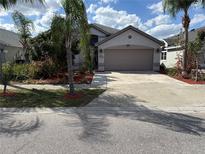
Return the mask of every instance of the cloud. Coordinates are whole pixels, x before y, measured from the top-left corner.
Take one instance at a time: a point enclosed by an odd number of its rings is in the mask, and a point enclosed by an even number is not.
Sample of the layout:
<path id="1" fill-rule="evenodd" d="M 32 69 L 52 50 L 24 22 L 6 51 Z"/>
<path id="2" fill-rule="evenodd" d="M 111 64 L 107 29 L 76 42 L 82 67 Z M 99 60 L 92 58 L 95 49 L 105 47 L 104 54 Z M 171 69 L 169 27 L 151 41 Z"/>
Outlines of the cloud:
<path id="1" fill-rule="evenodd" d="M 205 22 L 205 15 L 203 14 L 195 14 L 193 18 L 192 17 L 190 25 L 193 26 L 200 23 Z"/>
<path id="2" fill-rule="evenodd" d="M 3 10 L 3 12 L 0 8 L 0 16 L 8 17 L 9 18 L 11 16 L 7 16 L 10 14 L 15 10 L 19 11 L 29 18 L 32 17 L 33 17 L 34 20 L 33 21 L 35 28 L 36 29 L 32 32 L 36 34 L 42 32 L 48 29 L 49 29 L 50 24 L 51 20 L 55 13 L 57 13 L 60 9 L 61 7 L 60 0 L 45 0 L 45 5 L 38 3 L 37 2 L 33 4 L 20 2 L 13 6 L 9 9 L 7 11 Z M 8 24 L 4 22 L 5 23 L 1 23 L 1 27 L 6 29 L 8 30 L 12 30 L 13 26 L 13 24 Z M 9 27 L 6 27 L 7 26 Z"/>
<path id="3" fill-rule="evenodd" d="M 152 4 L 146 7 L 151 10 L 153 14 L 159 14 L 163 13 L 163 8 L 162 1 L 160 1 L 160 2 Z"/>
<path id="4" fill-rule="evenodd" d="M 139 17 L 135 14 L 130 14 L 126 11 L 118 10 L 116 10 L 108 5 L 109 6 L 103 7 L 104 6 L 98 7 L 93 4 L 93 5 L 88 8 L 89 9 L 88 14 L 90 13 L 94 16 L 92 16 L 92 21 L 101 24 L 115 28 L 120 29 L 124 28 L 129 25 L 133 25 L 133 26 L 142 30 L 160 39 L 169 37 L 175 35 L 179 33 L 181 28 L 182 28 L 181 23 L 179 24 L 173 24 L 172 22 L 172 18 L 168 15 L 160 14 L 156 16 L 153 18 L 146 20 L 148 21 L 143 22 L 140 17 Z"/>
<path id="5" fill-rule="evenodd" d="M 107 7 L 100 7 L 95 10 L 94 15 L 92 19 L 94 22 L 105 25 L 116 28 L 121 29 L 129 25 L 132 25 L 139 28 L 143 28 L 143 26 L 140 18 L 135 14 L 129 14 L 125 11 L 119 11 L 114 9 L 109 6 L 105 6 Z"/>
<path id="6" fill-rule="evenodd" d="M 48 29 L 49 29 L 52 19 L 53 18 L 55 14 L 52 10 L 48 10 L 42 17 L 34 21 L 35 30 L 33 31 L 36 33 L 42 32 Z"/>
<path id="7" fill-rule="evenodd" d="M 39 4 L 41 3 L 36 2 L 32 4 L 28 3 L 19 2 L 14 6 L 9 9 L 8 12 L 11 13 L 15 10 L 19 11 L 25 15 L 26 16 L 39 16 L 45 14 L 48 10 L 52 10 L 53 12 L 58 11 L 58 10 L 60 7 L 60 0 L 45 0 L 45 5 Z"/>
<path id="8" fill-rule="evenodd" d="M 95 4 L 90 4 L 90 5 L 87 10 L 87 13 L 91 13 L 89 14 L 95 13 L 96 10 L 98 6 Z"/>
<path id="9" fill-rule="evenodd" d="M 119 0 L 100 0 L 100 2 L 106 4 L 111 3 L 115 3 Z"/>
<path id="10" fill-rule="evenodd" d="M 17 32 L 17 30 L 15 26 L 13 25 L 15 24 L 3 23 L 2 20 L 0 20 L 0 28 L 5 29 L 10 31 Z"/>
<path id="11" fill-rule="evenodd" d="M 167 24 L 171 23 L 171 19 L 169 15 L 165 15 L 161 14 L 162 15 L 159 15 L 151 19 L 150 19 L 146 22 L 144 24 L 149 27 L 158 26 L 158 25 Z"/>
<path id="12" fill-rule="evenodd" d="M 8 11 L 7 13 L 1 6 L 0 9 L 0 17 L 3 17 L 8 15 Z"/>
<path id="13" fill-rule="evenodd" d="M 179 33 L 182 27 L 181 24 L 164 24 L 162 25 L 156 26 L 152 28 L 151 29 L 146 31 L 147 33 L 160 39 L 168 38 L 169 37 L 173 36 Z"/>

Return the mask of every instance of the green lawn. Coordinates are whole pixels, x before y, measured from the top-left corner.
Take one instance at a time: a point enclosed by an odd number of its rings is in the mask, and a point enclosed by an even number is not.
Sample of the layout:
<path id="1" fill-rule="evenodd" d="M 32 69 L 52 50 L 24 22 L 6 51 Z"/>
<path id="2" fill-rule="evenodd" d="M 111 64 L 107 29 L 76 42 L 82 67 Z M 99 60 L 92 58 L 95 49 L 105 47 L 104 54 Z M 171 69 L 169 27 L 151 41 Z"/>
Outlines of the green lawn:
<path id="1" fill-rule="evenodd" d="M 83 94 L 83 95 L 81 98 L 77 99 L 65 99 L 64 97 L 66 93 L 66 91 L 59 90 L 57 91 L 37 90 L 24 90 L 12 91 L 16 93 L 16 96 L 12 97 L 0 97 L 0 107 L 7 107 L 5 108 L 15 107 L 19 108 L 24 107 L 77 107 L 84 106 L 91 102 L 93 99 L 97 97 L 104 92 L 104 90 L 98 89 L 94 89 L 90 90 L 86 89 L 86 90 L 77 91 L 79 92 Z"/>

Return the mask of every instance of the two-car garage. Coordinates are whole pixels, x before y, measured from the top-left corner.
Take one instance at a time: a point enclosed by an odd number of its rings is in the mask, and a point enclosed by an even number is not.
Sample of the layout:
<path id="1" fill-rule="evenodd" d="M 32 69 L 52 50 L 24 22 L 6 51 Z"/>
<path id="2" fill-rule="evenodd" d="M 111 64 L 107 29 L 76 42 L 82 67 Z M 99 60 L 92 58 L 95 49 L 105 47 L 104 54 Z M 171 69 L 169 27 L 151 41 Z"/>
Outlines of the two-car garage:
<path id="1" fill-rule="evenodd" d="M 104 70 L 107 71 L 149 71 L 153 70 L 153 50 L 147 49 L 109 49 L 104 51 Z"/>
<path id="2" fill-rule="evenodd" d="M 160 65 L 160 50 L 163 45 L 163 42 L 147 34 L 132 26 L 128 26 L 128 27 L 116 33 L 96 44 L 98 48 L 98 70 L 101 71 L 159 71 Z"/>

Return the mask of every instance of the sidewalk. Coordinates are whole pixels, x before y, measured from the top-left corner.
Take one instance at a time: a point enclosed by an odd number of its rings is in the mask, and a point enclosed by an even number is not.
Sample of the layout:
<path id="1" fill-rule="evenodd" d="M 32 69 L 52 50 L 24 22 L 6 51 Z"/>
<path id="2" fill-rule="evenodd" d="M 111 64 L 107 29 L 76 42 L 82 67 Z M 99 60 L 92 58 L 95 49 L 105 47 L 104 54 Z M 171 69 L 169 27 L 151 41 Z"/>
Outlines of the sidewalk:
<path id="1" fill-rule="evenodd" d="M 4 113 L 21 114 L 32 114 L 30 113 L 50 114 L 55 113 L 62 114 L 66 113 L 67 114 L 72 114 L 80 110 L 88 112 L 96 112 L 100 114 L 101 113 L 113 114 L 118 113 L 122 113 L 126 114 L 127 113 L 144 112 L 151 111 L 156 112 L 160 111 L 161 112 L 174 113 L 193 114 L 191 113 L 198 114 L 205 114 L 205 107 L 176 107 L 158 108 L 147 108 L 141 107 L 143 108 L 135 107 L 78 107 L 80 108 L 74 107 L 67 108 L 65 107 L 60 107 L 58 108 L 0 108 L 0 113 Z"/>
<path id="2" fill-rule="evenodd" d="M 47 90 L 67 90 L 69 86 L 68 84 L 62 85 L 45 84 L 15 84 L 8 86 L 9 91 L 10 90 L 25 89 L 30 89 Z M 78 89 L 83 89 L 96 88 L 100 88 L 105 89 L 107 84 L 106 77 L 105 75 L 97 75 L 99 74 L 95 75 L 91 84 L 75 84 L 75 88 Z M 3 89 L 3 85 L 0 84 L 0 89 Z"/>

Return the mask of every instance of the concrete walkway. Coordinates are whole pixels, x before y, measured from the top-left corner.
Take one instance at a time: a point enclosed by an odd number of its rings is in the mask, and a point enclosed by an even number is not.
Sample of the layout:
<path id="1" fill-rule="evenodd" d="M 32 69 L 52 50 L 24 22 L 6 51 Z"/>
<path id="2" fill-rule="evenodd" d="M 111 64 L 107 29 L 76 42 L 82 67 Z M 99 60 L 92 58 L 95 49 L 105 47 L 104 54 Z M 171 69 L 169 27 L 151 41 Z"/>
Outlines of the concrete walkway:
<path id="1" fill-rule="evenodd" d="M 45 84 L 13 84 L 9 86 L 8 87 L 9 90 L 27 89 L 31 89 L 46 90 L 67 90 L 69 86 L 70 85 L 61 85 Z M 102 74 L 96 74 L 93 79 L 92 83 L 90 84 L 75 84 L 75 88 L 77 89 L 81 89 L 96 88 L 101 88 L 105 89 L 107 84 L 106 78 L 107 79 L 106 75 Z M 0 84 L 0 89 L 3 89 L 3 85 Z"/>

